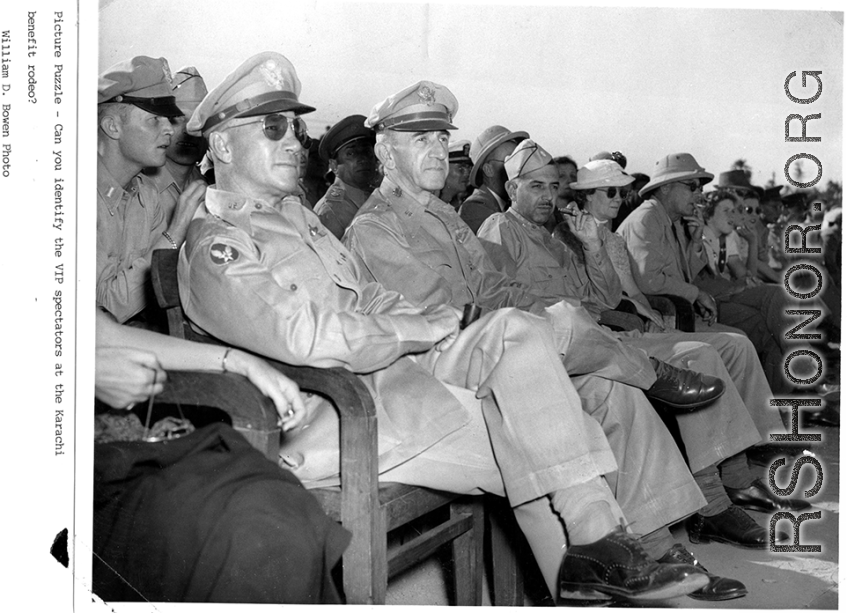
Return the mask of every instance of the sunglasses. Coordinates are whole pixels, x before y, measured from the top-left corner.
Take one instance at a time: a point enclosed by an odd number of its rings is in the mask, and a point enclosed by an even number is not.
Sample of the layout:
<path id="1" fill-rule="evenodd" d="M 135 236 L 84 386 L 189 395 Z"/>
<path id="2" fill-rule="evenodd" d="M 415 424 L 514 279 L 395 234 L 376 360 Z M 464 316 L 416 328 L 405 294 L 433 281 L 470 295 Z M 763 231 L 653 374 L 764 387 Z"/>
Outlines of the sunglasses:
<path id="1" fill-rule="evenodd" d="M 759 213 L 759 209 L 757 207 L 747 206 L 743 209 L 746 214 L 757 214 Z"/>
<path id="2" fill-rule="evenodd" d="M 310 145 L 311 140 L 308 134 L 306 123 L 299 117 L 290 118 L 278 113 L 266 115 L 262 119 L 241 124 L 231 127 L 239 127 L 261 122 L 264 136 L 272 141 L 279 141 L 285 136 L 290 126 L 295 137 L 304 149 L 308 149 Z"/>
<path id="3" fill-rule="evenodd" d="M 622 198 L 626 198 L 631 190 L 629 187 L 610 187 L 606 188 L 596 188 L 597 190 L 602 191 L 606 193 L 607 198 L 611 199 L 615 197 L 619 192 L 621 197 Z"/>
<path id="4" fill-rule="evenodd" d="M 695 192 L 700 189 L 701 189 L 701 186 L 699 182 L 694 183 L 686 182 L 680 182 L 680 183 L 688 188 L 691 192 Z"/>

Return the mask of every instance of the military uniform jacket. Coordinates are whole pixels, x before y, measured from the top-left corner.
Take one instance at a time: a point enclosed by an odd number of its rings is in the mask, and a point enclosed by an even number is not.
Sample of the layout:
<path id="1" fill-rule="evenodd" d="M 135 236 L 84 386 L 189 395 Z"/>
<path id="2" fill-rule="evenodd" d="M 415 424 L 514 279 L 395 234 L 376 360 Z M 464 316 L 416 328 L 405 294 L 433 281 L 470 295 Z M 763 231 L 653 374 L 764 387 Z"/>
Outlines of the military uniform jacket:
<path id="1" fill-rule="evenodd" d="M 97 199 L 96 302 L 122 323 L 145 309 L 147 289 L 153 246 L 166 228 L 165 217 L 159 204 L 157 190 L 138 176 L 133 179 L 127 191 L 114 180 L 98 155 Z"/>
<path id="2" fill-rule="evenodd" d="M 358 213 L 345 236 L 345 242 L 352 251 L 361 257 L 371 274 L 386 286 L 399 291 L 415 305 L 449 304 L 458 308 L 471 303 L 480 306 L 483 312 L 505 307 L 517 307 L 539 314 L 548 306 L 559 300 L 535 295 L 527 285 L 509 278 L 496 268 L 477 238 L 452 207 L 430 194 L 426 205 L 422 205 L 405 193 L 386 177 Z"/>
<path id="3" fill-rule="evenodd" d="M 622 291 L 620 281 L 604 248 L 594 251 L 580 250 L 584 257 L 579 259 L 562 241 L 552 237 L 545 228 L 526 219 L 514 207 L 503 213 L 498 213 L 488 218 L 479 229 L 478 238 L 499 270 L 545 295 L 579 299 L 593 315 L 598 316 L 601 311 L 615 308 L 622 298 Z"/>
<path id="4" fill-rule="evenodd" d="M 205 215 L 193 219 L 178 264 L 180 299 L 190 320 L 223 341 L 290 364 L 330 367 L 340 366 L 362 375 L 375 398 L 379 420 L 380 470 L 386 469 L 416 455 L 469 421 L 468 413 L 442 384 L 405 353 L 428 351 L 439 338 L 421 312 L 402 297 L 373 281 L 354 256 L 320 224 L 318 218 L 295 197 L 288 197 L 276 206 L 211 187 L 206 194 Z M 291 443 L 305 456 L 307 472 L 295 471 L 305 482 L 338 473 L 338 436 L 324 420 Z"/>
<path id="5" fill-rule="evenodd" d="M 648 199 L 632 212 L 617 229 L 617 233 L 624 238 L 632 261 L 634 277 L 642 292 L 649 295 L 666 294 L 682 297 L 693 303 L 697 297 L 700 290 L 692 281 L 706 265 L 701 249 L 697 251 L 686 239 L 680 222 L 673 223 L 662 205 L 654 199 Z M 680 245 L 674 237 L 679 237 Z"/>
<path id="6" fill-rule="evenodd" d="M 492 192 L 486 187 L 480 187 L 475 190 L 462 204 L 459 209 L 459 213 L 461 217 L 475 234 L 486 219 L 493 214 L 505 211 L 508 204 L 504 203 Z"/>
<path id="7" fill-rule="evenodd" d="M 345 231 L 360 208 L 370 195 L 364 191 L 343 182 L 340 178 L 336 177 L 335 181 L 321 200 L 315 205 L 314 210 L 325 227 L 330 230 L 340 241 Z"/>
<path id="8" fill-rule="evenodd" d="M 151 182 L 155 187 L 158 193 L 159 202 L 162 208 L 166 224 L 170 224 L 177 206 L 178 200 L 183 190 L 177 183 L 166 163 L 165 165 L 159 168 L 145 169 L 142 180 Z M 187 179 L 186 187 L 196 180 L 204 178 L 196 164 L 192 168 Z"/>

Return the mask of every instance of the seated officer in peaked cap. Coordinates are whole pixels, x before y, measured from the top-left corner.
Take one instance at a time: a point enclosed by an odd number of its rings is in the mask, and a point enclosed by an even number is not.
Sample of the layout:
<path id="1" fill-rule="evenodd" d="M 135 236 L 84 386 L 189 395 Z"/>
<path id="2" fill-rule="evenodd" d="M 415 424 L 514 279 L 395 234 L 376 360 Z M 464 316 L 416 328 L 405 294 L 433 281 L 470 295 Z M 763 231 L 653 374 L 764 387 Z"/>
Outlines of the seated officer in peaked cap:
<path id="1" fill-rule="evenodd" d="M 508 196 L 505 189 L 507 178 L 503 166 L 505 158 L 512 153 L 519 142 L 529 136 L 525 131 L 513 132 L 500 125 L 493 125 L 479 134 L 472 144 L 469 152 L 473 163 L 470 176 L 470 183 L 477 188 L 462 204 L 459 210 L 461 216 L 475 234 L 485 218 L 495 213 L 505 211 L 509 205 Z"/>
<path id="2" fill-rule="evenodd" d="M 612 475 L 617 467 L 601 428 L 580 410 L 580 400 L 558 360 L 549 330 L 535 324 L 533 316 L 511 309 L 488 315 L 458 334 L 459 317 L 451 306 L 417 307 L 373 281 L 357 259 L 320 222 L 317 216 L 289 195 L 297 188 L 297 161 L 304 136 L 300 114 L 314 109 L 299 102 L 300 82 L 290 61 L 275 53 L 262 53 L 247 60 L 207 95 L 190 120 L 188 130 L 206 135 L 216 170 L 216 185 L 208 190 L 202 215 L 193 220 L 179 262 L 180 298 L 193 323 L 226 342 L 290 363 L 322 367 L 341 366 L 358 374 L 374 396 L 379 422 L 379 470 L 384 480 L 467 493 L 507 494 L 511 504 L 533 519 L 539 516 L 551 542 L 562 543 L 562 520 L 567 525 L 574 554 L 566 558 L 568 592 L 600 591 L 636 599 L 664 598 L 700 589 L 708 580 L 690 565 L 658 564 L 648 558 L 636 540 L 619 529 L 622 513 L 603 475 Z M 308 487 L 338 482 L 338 422 L 332 409 L 323 404 L 283 441 L 281 458 Z M 650 485 L 638 478 L 617 487 L 618 498 L 628 501 L 653 488 L 675 501 L 682 496 L 683 515 L 692 513 L 704 502 L 673 444 L 662 460 L 665 468 Z M 423 85 L 411 92 L 420 103 L 415 111 L 443 126 L 445 112 L 431 107 L 444 93 Z M 411 141 L 405 155 L 426 155 L 437 132 L 406 133 Z M 442 168 L 419 180 L 440 188 L 446 169 Z M 550 569 L 553 591 L 562 554 L 559 548 Z M 618 566 L 608 578 L 602 571 L 614 565 Z"/>
<path id="3" fill-rule="evenodd" d="M 207 148 L 205 139 L 187 134 L 185 127 L 188 119 L 207 93 L 205 82 L 195 67 L 189 66 L 181 69 L 175 73 L 173 78 L 175 102 L 184 115 L 176 118 L 173 123 L 174 133 L 169 146 L 166 151 L 166 160 L 164 166 L 145 170 L 145 176 L 153 182 L 158 190 L 160 203 L 164 210 L 166 222 L 171 222 L 180 195 L 193 181 L 204 180 L 198 165 L 203 158 Z"/>
<path id="4" fill-rule="evenodd" d="M 316 205 L 314 209 L 324 226 L 340 239 L 361 205 L 365 202 L 375 186 L 377 175 L 377 162 L 373 150 L 375 135 L 372 129 L 364 125 L 365 117 L 361 115 L 351 115 L 334 124 L 320 141 L 319 153 L 335 175 L 335 181 L 324 196 Z"/>
<path id="5" fill-rule="evenodd" d="M 639 456 L 642 443 L 657 451 L 664 439 L 661 426 L 656 427 L 657 440 L 640 443 L 638 431 L 657 417 L 640 391 L 618 381 L 657 391 L 671 381 L 680 395 L 671 402 L 677 403 L 688 395 L 692 407 L 710 403 L 723 392 L 721 381 L 678 370 L 656 361 L 663 374 L 658 385 L 653 366 L 643 352 L 629 348 L 596 325 L 584 310 L 559 298 L 548 299 L 533 295 L 528 287 L 512 282 L 496 270 L 476 238 L 452 208 L 432 195 L 443 185 L 447 171 L 447 137 L 456 107 L 455 100 L 444 87 L 422 81 L 374 107 L 368 122 L 378 130 L 376 150 L 386 177 L 357 215 L 345 236 L 345 242 L 359 255 L 373 276 L 387 287 L 400 292 L 416 305 L 433 307 L 448 304 L 459 310 L 473 304 L 490 315 L 515 312 L 502 307 L 516 306 L 547 317 L 530 317 L 529 322 L 550 334 L 581 397 L 586 411 L 610 429 L 606 430 L 625 479 L 618 479 L 618 486 L 630 485 L 629 478 L 649 478 L 663 469 L 649 470 L 650 459 Z M 657 506 L 644 500 L 623 506 L 628 520 L 639 525 L 638 532 L 651 533 L 649 540 L 671 540 L 663 522 L 654 517 L 646 520 L 643 510 Z M 537 532 L 540 543 L 527 534 L 542 569 L 552 566 L 543 549 L 551 537 Z M 662 513 L 677 517 L 680 509 L 671 503 Z M 544 574 L 553 590 L 555 575 Z M 637 454 L 641 459 L 630 468 L 625 468 Z M 620 429 L 611 424 L 627 421 L 628 427 Z M 434 102 L 421 104 L 419 100 L 434 98 Z M 576 352 L 576 346 L 594 348 Z M 555 545 L 564 545 L 564 536 Z"/>
<path id="6" fill-rule="evenodd" d="M 139 56 L 111 67 L 100 76 L 98 87 L 98 139 L 97 258 L 96 303 L 109 312 L 122 324 L 139 315 L 147 303 L 149 269 L 153 249 L 176 248 L 182 241 L 189 222 L 202 197 L 205 186 L 202 182 L 194 183 L 180 196 L 173 222 L 167 223 L 155 189 L 141 180 L 140 174 L 143 168 L 163 166 L 174 131 L 172 122 L 183 114 L 175 103 L 171 74 L 165 59 Z"/>
<path id="7" fill-rule="evenodd" d="M 443 201 L 449 204 L 458 211 L 460 205 L 465 198 L 468 189 L 470 172 L 473 165 L 469 152 L 471 143 L 467 139 L 449 143 L 448 150 L 448 172 L 444 187 L 437 195 Z"/>

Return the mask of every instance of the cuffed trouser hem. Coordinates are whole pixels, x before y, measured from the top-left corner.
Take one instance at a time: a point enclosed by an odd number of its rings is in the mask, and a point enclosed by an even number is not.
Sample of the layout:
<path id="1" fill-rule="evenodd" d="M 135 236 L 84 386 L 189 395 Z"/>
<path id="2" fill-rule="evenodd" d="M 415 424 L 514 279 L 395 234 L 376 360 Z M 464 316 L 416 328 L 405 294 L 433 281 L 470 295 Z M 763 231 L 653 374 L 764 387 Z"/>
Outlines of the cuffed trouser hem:
<path id="1" fill-rule="evenodd" d="M 568 489 L 590 481 L 596 478 L 599 469 L 600 474 L 610 473 L 616 470 L 616 462 L 611 451 L 594 453 L 588 458 L 583 457 L 572 460 L 563 464 L 527 474 L 524 479 L 514 479 L 506 484 L 507 493 L 512 507 L 517 506 L 525 503 L 560 489 Z M 575 480 L 574 474 L 583 476 Z M 610 492 L 610 498 L 614 498 Z"/>

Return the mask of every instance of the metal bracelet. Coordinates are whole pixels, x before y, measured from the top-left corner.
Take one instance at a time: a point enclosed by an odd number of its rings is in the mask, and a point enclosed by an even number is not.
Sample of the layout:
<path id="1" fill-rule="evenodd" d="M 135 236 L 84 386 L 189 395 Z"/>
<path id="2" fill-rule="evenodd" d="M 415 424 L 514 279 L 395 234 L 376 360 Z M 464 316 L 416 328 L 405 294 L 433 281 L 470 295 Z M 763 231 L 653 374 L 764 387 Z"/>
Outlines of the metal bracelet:
<path id="1" fill-rule="evenodd" d="M 169 233 L 166 231 L 162 231 L 162 235 L 169 241 L 171 245 L 174 250 L 178 249 L 178 247 L 176 243 Z"/>

